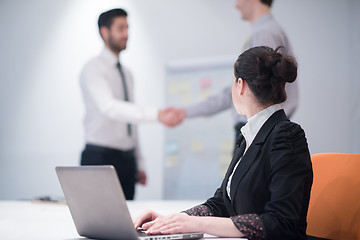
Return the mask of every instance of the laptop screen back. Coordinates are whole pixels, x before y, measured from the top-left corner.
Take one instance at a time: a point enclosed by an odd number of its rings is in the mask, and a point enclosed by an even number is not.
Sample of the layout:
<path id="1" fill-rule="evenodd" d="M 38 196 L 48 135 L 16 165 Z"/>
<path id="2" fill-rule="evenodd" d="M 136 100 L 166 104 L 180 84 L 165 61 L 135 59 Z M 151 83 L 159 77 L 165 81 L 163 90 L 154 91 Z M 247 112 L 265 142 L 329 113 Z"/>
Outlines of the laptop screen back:
<path id="1" fill-rule="evenodd" d="M 82 166 L 80 167 L 56 167 L 56 171 L 63 191 L 77 230 L 80 236 L 84 236 L 89 238 L 110 239 L 139 239 L 133 226 L 124 195 L 115 170 L 113 166 Z"/>

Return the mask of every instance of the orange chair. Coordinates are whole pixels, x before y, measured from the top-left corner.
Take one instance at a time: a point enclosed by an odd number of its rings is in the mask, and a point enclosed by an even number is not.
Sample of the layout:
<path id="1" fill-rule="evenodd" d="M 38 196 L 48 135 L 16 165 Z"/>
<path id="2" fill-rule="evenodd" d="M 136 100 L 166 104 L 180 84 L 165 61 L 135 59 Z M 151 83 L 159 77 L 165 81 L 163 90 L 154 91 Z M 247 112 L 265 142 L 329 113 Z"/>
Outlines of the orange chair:
<path id="1" fill-rule="evenodd" d="M 310 200 L 307 221 L 308 221 L 307 234 L 318 238 L 347 240 L 348 239 L 360 239 L 360 154 L 340 153 L 322 153 L 312 155 L 311 159 L 313 164 L 314 178 Z"/>

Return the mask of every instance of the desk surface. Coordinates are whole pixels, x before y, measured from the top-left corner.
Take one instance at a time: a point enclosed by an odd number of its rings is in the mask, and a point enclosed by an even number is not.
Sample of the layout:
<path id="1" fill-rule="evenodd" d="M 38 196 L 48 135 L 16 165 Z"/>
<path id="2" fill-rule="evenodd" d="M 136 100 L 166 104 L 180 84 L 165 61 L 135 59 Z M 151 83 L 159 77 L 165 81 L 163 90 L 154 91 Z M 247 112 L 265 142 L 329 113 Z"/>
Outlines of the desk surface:
<path id="1" fill-rule="evenodd" d="M 0 238 L 10 240 L 20 240 L 35 239 L 40 240 L 44 239 L 49 240 L 66 240 L 79 239 L 80 237 L 77 232 L 67 205 L 60 203 L 44 203 L 21 201 L 0 201 Z M 128 201 L 128 206 L 131 216 L 136 216 L 146 209 L 152 209 L 162 214 L 168 214 L 182 211 L 201 203 L 201 201 Z M 206 235 L 205 239 L 222 239 Z M 231 240 L 229 237 L 227 240 Z"/>

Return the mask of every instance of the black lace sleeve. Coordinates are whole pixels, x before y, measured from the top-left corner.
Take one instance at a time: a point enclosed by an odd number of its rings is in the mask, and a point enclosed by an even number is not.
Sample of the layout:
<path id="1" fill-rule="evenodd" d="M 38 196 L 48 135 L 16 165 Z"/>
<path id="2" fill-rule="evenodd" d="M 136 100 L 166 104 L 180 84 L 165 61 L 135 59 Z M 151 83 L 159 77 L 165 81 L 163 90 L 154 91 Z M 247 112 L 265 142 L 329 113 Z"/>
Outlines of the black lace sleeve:
<path id="1" fill-rule="evenodd" d="M 257 214 L 244 214 L 246 215 L 242 215 L 234 216 L 230 217 L 234 224 L 239 230 L 241 232 L 250 240 L 255 240 L 265 239 L 265 231 L 263 223 L 260 218 Z"/>
<path id="2" fill-rule="evenodd" d="M 210 209 L 210 208 L 206 206 L 201 204 L 202 205 L 198 205 L 185 211 L 182 211 L 191 216 L 214 216 L 214 215 Z"/>

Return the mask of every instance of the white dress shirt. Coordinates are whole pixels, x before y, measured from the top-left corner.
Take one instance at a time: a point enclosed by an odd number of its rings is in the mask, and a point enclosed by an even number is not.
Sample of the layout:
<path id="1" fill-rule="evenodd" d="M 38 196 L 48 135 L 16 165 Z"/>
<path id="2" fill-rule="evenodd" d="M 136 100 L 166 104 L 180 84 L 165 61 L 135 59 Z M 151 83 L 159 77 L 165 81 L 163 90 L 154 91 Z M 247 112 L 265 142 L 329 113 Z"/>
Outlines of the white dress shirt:
<path id="1" fill-rule="evenodd" d="M 139 106 L 133 103 L 134 99 L 133 93 L 134 83 L 130 71 L 122 65 L 122 67 L 125 77 L 129 99 L 129 101 L 125 101 L 123 85 L 120 73 L 117 64 L 119 61 L 118 57 L 105 47 L 101 54 L 88 62 L 85 66 L 80 77 L 80 83 L 86 111 L 84 120 L 85 136 L 86 143 L 107 147 L 124 151 L 134 149 L 139 169 L 143 169 L 143 162 L 138 145 L 137 128 L 135 124 L 157 120 L 158 113 L 158 109 Z M 131 123 L 132 133 L 129 137 L 127 123 Z"/>
<path id="2" fill-rule="evenodd" d="M 248 148 L 249 148 L 260 129 L 263 125 L 270 117 L 272 115 L 277 111 L 282 109 L 282 108 L 281 104 L 274 104 L 263 110 L 259 112 L 250 118 L 249 118 L 247 122 L 241 129 L 242 135 L 244 136 L 246 144 L 246 147 L 244 152 L 243 155 L 245 154 Z M 229 178 L 228 181 L 226 190 L 229 197 L 231 200 L 230 194 L 230 190 L 231 182 L 233 175 L 237 168 L 241 160 L 241 157 L 235 166 L 232 173 Z"/>

